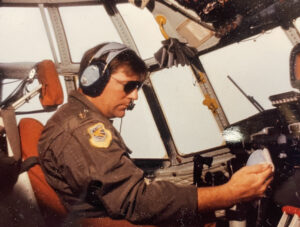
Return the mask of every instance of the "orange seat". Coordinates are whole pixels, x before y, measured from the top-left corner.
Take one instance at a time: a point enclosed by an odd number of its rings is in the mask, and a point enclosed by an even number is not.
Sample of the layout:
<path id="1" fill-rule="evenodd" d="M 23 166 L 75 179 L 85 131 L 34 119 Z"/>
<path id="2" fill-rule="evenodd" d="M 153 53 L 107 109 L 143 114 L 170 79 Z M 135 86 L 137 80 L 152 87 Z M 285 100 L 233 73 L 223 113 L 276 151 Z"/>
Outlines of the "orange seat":
<path id="1" fill-rule="evenodd" d="M 57 195 L 53 189 L 49 186 L 47 182 L 40 166 L 36 165 L 29 170 L 28 173 L 31 184 L 41 212 L 44 218 L 47 225 L 51 226 L 55 226 L 63 220 L 67 213 L 65 207 L 61 203 Z M 19 130 L 21 141 L 21 145 L 23 160 L 33 156 L 38 156 L 37 144 L 44 126 L 38 121 L 34 119 L 30 118 L 22 118 L 19 124 Z"/>

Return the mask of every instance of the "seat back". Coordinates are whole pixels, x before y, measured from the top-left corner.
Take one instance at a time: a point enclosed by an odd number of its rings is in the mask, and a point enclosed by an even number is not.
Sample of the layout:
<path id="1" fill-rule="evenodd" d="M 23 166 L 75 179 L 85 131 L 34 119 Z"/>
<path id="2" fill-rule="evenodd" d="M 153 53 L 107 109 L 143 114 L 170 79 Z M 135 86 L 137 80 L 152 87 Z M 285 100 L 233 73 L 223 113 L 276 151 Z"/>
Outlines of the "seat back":
<path id="1" fill-rule="evenodd" d="M 40 166 L 36 165 L 28 170 L 28 174 L 36 199 L 47 226 L 57 226 L 57 224 L 62 222 L 67 213 L 65 207 L 63 206 L 54 190 L 49 186 L 47 182 Z M 24 160 L 30 157 L 38 157 L 38 151 L 37 146 L 41 133 L 43 129 L 43 125 L 37 120 L 32 118 L 22 118 L 19 123 L 19 130 L 21 141 L 21 145 L 22 153 Z"/>
<path id="2" fill-rule="evenodd" d="M 56 226 L 62 222 L 67 213 L 59 198 L 53 189 L 49 186 L 41 169 L 40 165 L 36 165 L 28 170 L 28 175 L 40 210 L 47 226 Z M 50 60 L 44 60 L 36 65 L 36 70 L 38 79 L 42 86 L 40 93 L 40 101 L 44 109 L 45 108 L 54 108 L 63 103 L 63 92 L 54 63 Z M 37 147 L 40 136 L 44 127 L 38 120 L 31 118 L 22 118 L 19 123 L 19 132 L 21 144 L 21 148 L 23 160 L 25 160 L 31 157 L 38 157 L 38 149 Z"/>
<path id="3" fill-rule="evenodd" d="M 40 95 L 40 101 L 43 107 L 46 108 L 50 108 L 55 107 L 63 103 L 63 92 L 54 63 L 50 60 L 45 60 L 37 64 L 37 73 L 39 82 L 42 84 L 42 89 Z"/>

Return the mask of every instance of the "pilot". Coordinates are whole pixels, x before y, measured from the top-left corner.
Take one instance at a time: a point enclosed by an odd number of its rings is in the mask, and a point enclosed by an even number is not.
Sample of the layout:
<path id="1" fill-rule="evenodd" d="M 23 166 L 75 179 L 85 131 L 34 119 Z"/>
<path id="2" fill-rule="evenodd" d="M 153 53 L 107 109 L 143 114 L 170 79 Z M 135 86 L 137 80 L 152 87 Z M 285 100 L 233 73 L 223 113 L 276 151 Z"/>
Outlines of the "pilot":
<path id="1" fill-rule="evenodd" d="M 175 217 L 182 220 L 196 214 L 232 206 L 239 202 L 246 201 L 263 196 L 265 190 L 272 179 L 272 169 L 270 165 L 264 164 L 244 167 L 235 173 L 227 183 L 222 186 L 199 188 L 193 185 L 180 186 L 166 181 L 149 182 L 144 176 L 144 172 L 134 164 L 129 155 L 129 150 L 118 132 L 112 124 L 111 118 L 123 118 L 127 109 L 131 106 L 133 101 L 138 99 L 138 90 L 142 85 L 147 75 L 147 67 L 141 58 L 132 50 L 123 44 L 111 42 L 99 45 L 87 51 L 82 58 L 79 71 L 79 89 L 70 93 L 68 102 L 61 107 L 48 121 L 41 136 L 38 147 L 40 155 L 42 168 L 48 182 L 56 191 L 67 210 L 74 215 L 80 217 L 99 217 L 108 216 L 114 219 L 125 219 L 133 223 L 155 224 Z"/>

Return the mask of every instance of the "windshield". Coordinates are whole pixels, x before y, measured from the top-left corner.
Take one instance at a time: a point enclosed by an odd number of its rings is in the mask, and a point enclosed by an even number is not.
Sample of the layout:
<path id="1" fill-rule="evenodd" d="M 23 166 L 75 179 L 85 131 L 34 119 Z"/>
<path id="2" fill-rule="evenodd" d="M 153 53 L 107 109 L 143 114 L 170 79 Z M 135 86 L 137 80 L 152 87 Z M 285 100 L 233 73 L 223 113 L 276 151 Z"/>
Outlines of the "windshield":
<path id="1" fill-rule="evenodd" d="M 274 108 L 269 100 L 269 96 L 293 90 L 290 84 L 289 75 L 289 58 L 290 52 L 293 46 L 281 28 L 277 28 L 262 34 L 250 38 L 239 43 L 234 44 L 202 56 L 200 58 L 202 62 L 230 123 L 238 121 L 257 113 L 259 112 L 234 85 L 227 76 L 231 77 L 248 96 L 253 96 L 258 103 L 265 109 Z"/>

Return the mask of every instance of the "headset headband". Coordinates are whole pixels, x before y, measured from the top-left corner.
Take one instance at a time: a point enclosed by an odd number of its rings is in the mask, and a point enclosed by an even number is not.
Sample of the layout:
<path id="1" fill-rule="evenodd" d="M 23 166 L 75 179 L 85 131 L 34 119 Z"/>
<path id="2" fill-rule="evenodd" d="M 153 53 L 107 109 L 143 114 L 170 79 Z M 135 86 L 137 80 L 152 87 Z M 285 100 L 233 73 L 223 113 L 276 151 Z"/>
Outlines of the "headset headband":
<path id="1" fill-rule="evenodd" d="M 106 59 L 106 65 L 107 65 L 118 55 L 122 52 L 127 50 L 131 50 L 128 47 L 123 44 L 114 42 L 112 42 L 105 45 L 101 48 L 98 51 L 92 58 L 90 61 L 90 62 L 94 59 L 98 58 L 106 54 L 107 53 L 109 53 Z"/>

